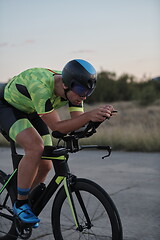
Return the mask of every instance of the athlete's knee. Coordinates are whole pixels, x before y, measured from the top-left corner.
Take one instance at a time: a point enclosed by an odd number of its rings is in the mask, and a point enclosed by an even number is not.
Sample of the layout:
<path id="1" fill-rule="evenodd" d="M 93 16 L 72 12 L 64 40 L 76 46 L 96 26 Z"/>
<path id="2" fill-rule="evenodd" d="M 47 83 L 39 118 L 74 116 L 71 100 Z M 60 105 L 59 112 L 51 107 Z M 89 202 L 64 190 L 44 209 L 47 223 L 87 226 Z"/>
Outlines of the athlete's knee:
<path id="1" fill-rule="evenodd" d="M 18 134 L 16 140 L 24 150 L 26 155 L 31 155 L 36 157 L 40 157 L 42 154 L 44 150 L 44 145 L 43 140 L 39 134 L 33 129 L 27 129 L 22 132 L 23 133 Z"/>
<path id="2" fill-rule="evenodd" d="M 44 150 L 44 145 L 42 140 L 40 139 L 35 142 L 33 141 L 32 143 L 32 140 L 30 144 L 25 146 L 24 150 L 26 154 L 31 154 L 32 156 L 39 157 L 41 156 Z"/>

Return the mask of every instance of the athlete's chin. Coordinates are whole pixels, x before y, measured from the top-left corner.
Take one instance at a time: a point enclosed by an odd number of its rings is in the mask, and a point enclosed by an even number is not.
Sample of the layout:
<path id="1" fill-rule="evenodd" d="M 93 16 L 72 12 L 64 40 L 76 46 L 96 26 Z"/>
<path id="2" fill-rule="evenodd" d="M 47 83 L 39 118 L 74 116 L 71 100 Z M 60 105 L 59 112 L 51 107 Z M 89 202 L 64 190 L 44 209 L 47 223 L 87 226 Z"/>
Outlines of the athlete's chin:
<path id="1" fill-rule="evenodd" d="M 79 105 L 82 104 L 82 101 L 78 101 L 77 100 L 70 102 L 75 105 Z"/>
<path id="2" fill-rule="evenodd" d="M 82 101 L 76 101 L 76 105 L 78 105 L 82 104 Z"/>

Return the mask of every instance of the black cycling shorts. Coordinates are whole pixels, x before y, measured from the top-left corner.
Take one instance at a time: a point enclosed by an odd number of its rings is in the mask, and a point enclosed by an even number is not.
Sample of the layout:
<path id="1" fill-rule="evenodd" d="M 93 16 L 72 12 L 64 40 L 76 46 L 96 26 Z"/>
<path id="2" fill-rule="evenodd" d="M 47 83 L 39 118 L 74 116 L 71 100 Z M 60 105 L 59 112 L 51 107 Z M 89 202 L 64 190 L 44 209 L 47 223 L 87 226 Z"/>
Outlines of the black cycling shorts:
<path id="1" fill-rule="evenodd" d="M 44 145 L 47 146 L 47 145 L 52 146 L 52 139 L 49 133 L 48 127 L 47 126 L 37 113 L 27 114 L 23 112 L 20 111 L 12 106 L 1 97 L 0 100 L 0 127 L 4 130 L 6 131 L 10 138 L 14 140 L 15 141 L 17 134 L 28 128 L 33 127 L 36 129 L 42 138 L 44 142 Z"/>

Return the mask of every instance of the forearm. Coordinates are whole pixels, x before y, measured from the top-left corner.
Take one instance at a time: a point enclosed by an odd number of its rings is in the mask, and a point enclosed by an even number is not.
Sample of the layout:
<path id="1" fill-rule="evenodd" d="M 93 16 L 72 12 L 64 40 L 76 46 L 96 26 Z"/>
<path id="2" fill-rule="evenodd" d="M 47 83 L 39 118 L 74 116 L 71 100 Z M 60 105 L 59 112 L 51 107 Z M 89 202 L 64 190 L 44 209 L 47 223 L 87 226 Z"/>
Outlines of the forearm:
<path id="1" fill-rule="evenodd" d="M 86 111 L 86 113 L 84 113 L 80 115 L 70 119 L 65 120 L 49 121 L 49 119 L 45 120 L 44 118 L 44 120 L 48 126 L 52 131 L 58 131 L 65 134 L 72 131 L 76 130 L 80 128 L 86 124 L 90 121 L 89 115 Z"/>
<path id="2" fill-rule="evenodd" d="M 78 129 L 82 127 L 90 121 L 97 122 L 103 122 L 106 118 L 107 117 L 111 117 L 112 115 L 112 111 L 115 109 L 111 106 L 102 106 L 85 113 L 81 114 L 79 113 L 78 115 L 80 116 L 76 116 L 76 114 L 70 119 L 61 121 L 58 114 L 54 111 L 43 116 L 42 117 L 43 120 L 52 131 L 58 131 L 62 133 L 67 133 Z"/>

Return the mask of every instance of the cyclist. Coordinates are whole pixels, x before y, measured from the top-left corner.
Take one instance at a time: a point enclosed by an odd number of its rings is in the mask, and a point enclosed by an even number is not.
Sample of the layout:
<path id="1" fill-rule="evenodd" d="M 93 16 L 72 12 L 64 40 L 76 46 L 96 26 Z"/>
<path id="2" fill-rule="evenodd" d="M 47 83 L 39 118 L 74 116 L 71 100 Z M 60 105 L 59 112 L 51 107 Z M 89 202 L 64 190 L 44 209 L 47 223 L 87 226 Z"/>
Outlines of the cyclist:
<path id="1" fill-rule="evenodd" d="M 17 142 L 24 150 L 24 156 L 21 161 L 18 168 L 17 190 L 18 194 L 17 199 L 13 207 L 14 212 L 24 223 L 32 223 L 34 227 L 37 227 L 40 220 L 33 213 L 28 203 L 28 195 L 31 188 L 44 181 L 48 173 L 52 166 L 51 162 L 47 160 L 40 160 L 45 146 L 52 145 L 52 140 L 48 128 L 49 128 L 53 131 L 58 131 L 64 134 L 78 129 L 88 123 L 89 121 L 102 122 L 108 117 L 112 116 L 113 107 L 109 105 L 104 105 L 87 112 L 83 112 L 83 101 L 92 94 L 96 86 L 96 71 L 90 63 L 84 60 L 76 59 L 68 62 L 64 67 L 62 72 L 43 68 L 35 68 L 29 69 L 12 78 L 4 88 L 3 92 L 0 99 L 0 126 L 9 134 L 10 138 Z M 61 120 L 56 110 L 57 109 L 69 103 L 69 107 L 71 118 L 66 120 Z"/>

